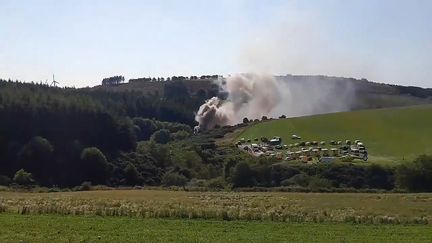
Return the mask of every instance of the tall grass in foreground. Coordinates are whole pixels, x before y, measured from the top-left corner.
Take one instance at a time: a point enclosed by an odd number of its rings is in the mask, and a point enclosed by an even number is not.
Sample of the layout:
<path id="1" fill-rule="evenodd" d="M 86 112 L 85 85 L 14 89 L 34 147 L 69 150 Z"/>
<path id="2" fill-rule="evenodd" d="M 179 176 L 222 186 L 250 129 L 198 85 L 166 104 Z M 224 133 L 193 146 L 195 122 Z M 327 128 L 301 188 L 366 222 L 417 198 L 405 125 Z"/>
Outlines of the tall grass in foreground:
<path id="1" fill-rule="evenodd" d="M 344 202 L 344 194 L 334 194 L 334 196 L 313 194 L 298 194 L 281 193 L 277 194 L 267 193 L 195 193 L 160 191 L 154 197 L 152 192 L 140 191 L 144 194 L 141 199 L 138 193 L 129 199 L 119 199 L 118 190 L 104 193 L 99 199 L 97 195 L 85 194 L 66 193 L 34 194 L 30 196 L 24 194 L 12 193 L 0 197 L 0 212 L 27 214 L 91 215 L 106 216 L 120 216 L 144 218 L 206 219 L 223 220 L 252 220 L 286 222 L 336 222 L 374 224 L 432 224 L 432 216 L 428 211 L 432 203 L 432 195 L 420 196 L 361 194 L 356 195 L 352 194 L 345 196 Z M 401 209 L 386 210 L 391 204 L 397 196 L 403 204 L 397 205 Z M 411 211 L 404 212 L 405 207 L 413 207 Z M 110 192 L 114 198 L 109 198 Z M 334 200 L 334 207 L 330 200 Z M 371 203 L 362 205 L 366 201 Z M 328 206 L 321 206 L 327 202 Z"/>

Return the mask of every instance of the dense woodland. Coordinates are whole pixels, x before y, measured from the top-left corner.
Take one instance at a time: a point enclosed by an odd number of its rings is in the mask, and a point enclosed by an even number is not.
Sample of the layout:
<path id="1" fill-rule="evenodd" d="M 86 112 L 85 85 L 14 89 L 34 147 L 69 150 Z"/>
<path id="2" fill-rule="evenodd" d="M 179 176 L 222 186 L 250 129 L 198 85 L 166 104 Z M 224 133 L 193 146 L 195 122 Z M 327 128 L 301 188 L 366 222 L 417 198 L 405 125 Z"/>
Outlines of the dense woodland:
<path id="1" fill-rule="evenodd" d="M 12 177 L 17 170 L 21 168 L 32 173 L 38 183 L 45 185 L 73 185 L 92 178 L 81 173 L 84 168 L 79 164 L 80 158 L 84 149 L 94 147 L 101 151 L 107 161 L 113 161 L 123 152 L 135 151 L 138 140 L 148 139 L 154 130 L 167 129 L 173 133 L 182 130 L 190 134 L 190 127 L 195 124 L 193 112 L 207 97 L 191 96 L 179 84 L 175 83 L 166 86 L 167 97 L 154 97 L 144 96 L 138 92 L 111 92 L 87 89 L 62 88 L 50 87 L 48 85 L 24 83 L 0 80 L 0 174 Z M 141 117 L 150 118 L 152 125 L 141 131 L 139 126 L 145 126 L 141 121 Z M 105 180 L 98 180 L 97 183 L 103 183 Z"/>
<path id="2" fill-rule="evenodd" d="M 432 158 L 428 156 L 419 157 L 416 161 L 396 167 L 385 167 L 377 165 L 336 164 L 332 165 L 289 165 L 267 158 L 253 158 L 239 150 L 233 145 L 216 145 L 215 140 L 234 130 L 236 127 L 223 127 L 194 136 L 191 129 L 195 124 L 194 113 L 206 98 L 204 91 L 191 95 L 181 82 L 171 82 L 165 86 L 164 97 L 143 95 L 139 92 L 113 92 L 102 90 L 51 87 L 47 85 L 15 82 L 0 80 L 0 185 L 32 185 L 70 187 L 86 184 L 104 184 L 110 186 L 146 186 L 183 186 L 221 189 L 245 187 L 260 188 L 274 187 L 295 190 L 331 191 L 338 190 L 389 190 L 432 191 Z"/>

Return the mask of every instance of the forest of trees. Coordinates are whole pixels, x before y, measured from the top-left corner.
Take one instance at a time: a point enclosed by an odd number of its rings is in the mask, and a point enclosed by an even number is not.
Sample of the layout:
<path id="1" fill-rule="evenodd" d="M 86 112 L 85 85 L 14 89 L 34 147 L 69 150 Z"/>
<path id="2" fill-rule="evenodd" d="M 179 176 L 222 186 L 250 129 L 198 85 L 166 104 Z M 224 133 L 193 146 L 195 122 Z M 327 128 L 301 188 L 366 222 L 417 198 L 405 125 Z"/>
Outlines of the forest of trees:
<path id="1" fill-rule="evenodd" d="M 155 130 L 167 129 L 171 132 L 175 133 L 181 130 L 187 133 L 191 132 L 190 127 L 195 125 L 193 113 L 206 97 L 199 97 L 189 96 L 186 89 L 181 89 L 181 85 L 175 84 L 166 87 L 169 97 L 147 97 L 138 92 L 112 92 L 88 89 L 62 88 L 50 87 L 43 84 L 24 83 L 0 80 L 0 174 L 12 178 L 15 172 L 21 169 L 32 173 L 34 180 L 43 185 L 61 185 L 66 186 L 79 184 L 97 174 L 95 171 L 113 171 L 112 165 L 105 166 L 103 161 L 114 161 L 121 153 L 135 151 L 138 140 L 148 140 Z M 152 125 L 145 126 L 142 118 L 148 118 Z M 93 181 L 100 184 L 104 179 L 100 178 Z M 87 161 L 99 161 L 91 166 Z M 185 134 L 173 134 L 179 138 Z"/>

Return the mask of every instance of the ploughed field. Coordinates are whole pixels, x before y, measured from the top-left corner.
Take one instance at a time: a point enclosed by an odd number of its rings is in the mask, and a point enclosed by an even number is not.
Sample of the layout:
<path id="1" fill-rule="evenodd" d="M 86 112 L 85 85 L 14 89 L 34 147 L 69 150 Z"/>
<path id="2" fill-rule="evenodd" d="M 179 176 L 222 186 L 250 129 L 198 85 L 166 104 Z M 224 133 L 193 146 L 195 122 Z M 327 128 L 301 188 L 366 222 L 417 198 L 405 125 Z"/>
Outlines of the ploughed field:
<path id="1" fill-rule="evenodd" d="M 297 143 L 301 141 L 330 141 L 361 140 L 365 145 L 368 151 L 370 161 L 399 161 L 412 159 L 421 154 L 432 154 L 432 105 L 421 105 L 409 107 L 393 108 L 336 113 L 303 117 L 273 120 L 254 124 L 248 127 L 235 138 L 234 142 L 241 138 L 254 140 L 263 136 L 269 138 L 276 136 L 281 137 L 284 144 L 288 144 Z M 291 140 L 293 134 L 299 135 L 302 139 L 300 140 Z"/>

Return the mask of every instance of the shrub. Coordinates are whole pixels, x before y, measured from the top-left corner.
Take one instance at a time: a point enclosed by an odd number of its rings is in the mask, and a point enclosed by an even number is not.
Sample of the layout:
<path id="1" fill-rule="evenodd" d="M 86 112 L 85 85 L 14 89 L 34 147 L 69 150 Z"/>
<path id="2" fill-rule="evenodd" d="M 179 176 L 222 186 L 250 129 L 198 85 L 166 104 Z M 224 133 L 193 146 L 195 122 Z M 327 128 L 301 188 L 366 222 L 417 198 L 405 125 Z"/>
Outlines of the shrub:
<path id="1" fill-rule="evenodd" d="M 12 181 L 9 177 L 4 175 L 0 175 L 0 185 L 3 186 L 8 186 Z"/>
<path id="2" fill-rule="evenodd" d="M 162 130 L 157 131 L 151 136 L 151 140 L 155 142 L 155 143 L 164 144 L 168 143 L 170 140 L 170 134 L 169 130 L 165 129 L 160 129 Z"/>
<path id="3" fill-rule="evenodd" d="M 105 156 L 98 148 L 94 147 L 88 147 L 90 148 L 85 148 L 82 152 L 80 157 L 83 168 L 84 179 L 94 182 L 96 184 L 101 184 L 105 183 L 108 171 L 108 165 L 107 160 Z"/>
<path id="4" fill-rule="evenodd" d="M 301 174 L 297 174 L 288 179 L 283 180 L 281 183 L 282 186 L 289 186 L 296 185 L 300 186 L 305 187 L 309 186 L 310 180 L 310 176 L 306 175 L 307 174 L 299 173 Z"/>
<path id="5" fill-rule="evenodd" d="M 191 134 L 184 130 L 181 130 L 177 132 L 172 134 L 171 137 L 172 139 L 177 140 L 183 140 L 189 137 L 190 137 Z"/>
<path id="6" fill-rule="evenodd" d="M 373 164 L 367 167 L 366 166 L 365 181 L 369 188 L 378 188 L 383 189 L 390 190 L 394 188 L 394 172 L 392 169 L 381 166 L 376 164 Z"/>
<path id="7" fill-rule="evenodd" d="M 286 180 L 300 173 L 300 171 L 296 168 L 291 167 L 287 166 L 283 166 L 279 164 L 273 164 L 275 165 L 271 166 L 271 180 L 273 185 L 275 186 L 282 185 L 282 181 Z M 289 181 L 285 181 L 286 184 Z"/>
<path id="8" fill-rule="evenodd" d="M 201 179 L 192 178 L 187 184 L 188 187 L 204 187 L 205 185 L 205 180 Z"/>
<path id="9" fill-rule="evenodd" d="M 125 169 L 125 175 L 126 183 L 129 185 L 135 185 L 139 184 L 141 180 L 140 175 L 137 169 L 132 163 L 128 163 L 128 164 Z"/>
<path id="10" fill-rule="evenodd" d="M 325 188 L 329 188 L 333 187 L 331 181 L 327 179 L 315 177 L 311 177 L 309 182 L 308 187 L 313 190 Z"/>
<path id="11" fill-rule="evenodd" d="M 82 182 L 80 186 L 78 188 L 79 191 L 87 191 L 91 190 L 92 183 L 88 181 L 83 181 L 85 182 Z"/>
<path id="12" fill-rule="evenodd" d="M 248 163 L 244 162 L 240 162 L 235 166 L 234 171 L 232 177 L 232 182 L 235 188 L 236 187 L 243 187 L 254 186 L 255 184 L 253 176 L 253 173 Z"/>
<path id="13" fill-rule="evenodd" d="M 139 118 L 141 117 L 137 117 L 133 119 L 133 123 L 140 128 L 138 129 L 140 130 L 136 130 L 137 134 L 137 139 L 140 140 L 148 140 L 153 133 L 157 130 L 157 127 L 154 121 L 149 119 Z"/>
<path id="14" fill-rule="evenodd" d="M 244 118 L 243 119 L 243 123 L 246 123 L 244 124 L 249 123 L 249 119 L 246 117 Z"/>
<path id="15" fill-rule="evenodd" d="M 405 163 L 399 166 L 396 171 L 396 180 L 398 187 L 414 192 L 432 192 L 432 156 L 425 155 L 421 155 L 416 159 L 413 162 Z"/>
<path id="16" fill-rule="evenodd" d="M 167 186 L 185 186 L 188 181 L 188 180 L 185 176 L 175 172 L 166 172 L 162 177 L 162 185 Z"/>
<path id="17" fill-rule="evenodd" d="M 224 189 L 227 185 L 227 184 L 223 177 L 221 176 L 222 177 L 218 177 L 208 180 L 205 184 L 206 187 L 214 189 Z"/>
<path id="18" fill-rule="evenodd" d="M 53 159 L 52 157 L 54 149 L 50 142 L 46 139 L 40 136 L 36 136 L 31 139 L 28 143 L 24 145 L 19 153 L 18 157 L 21 164 L 21 168 L 34 174 L 35 178 L 36 178 L 43 183 L 48 178 L 49 174 L 48 174 L 51 169 Z"/>
<path id="19" fill-rule="evenodd" d="M 259 164 L 252 166 L 252 170 L 254 179 L 256 183 L 256 185 L 261 186 L 271 186 L 272 182 L 272 168 L 266 164 L 265 163 L 262 159 L 258 162 L 262 162 L 265 164 Z"/>
<path id="20" fill-rule="evenodd" d="M 34 183 L 34 181 L 32 177 L 32 174 L 22 169 L 19 169 L 15 174 L 13 180 L 14 182 L 20 185 L 24 185 L 26 186 L 30 185 Z"/>

